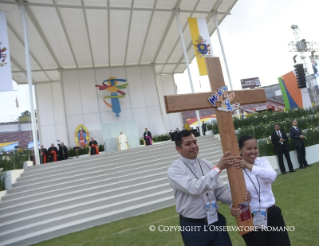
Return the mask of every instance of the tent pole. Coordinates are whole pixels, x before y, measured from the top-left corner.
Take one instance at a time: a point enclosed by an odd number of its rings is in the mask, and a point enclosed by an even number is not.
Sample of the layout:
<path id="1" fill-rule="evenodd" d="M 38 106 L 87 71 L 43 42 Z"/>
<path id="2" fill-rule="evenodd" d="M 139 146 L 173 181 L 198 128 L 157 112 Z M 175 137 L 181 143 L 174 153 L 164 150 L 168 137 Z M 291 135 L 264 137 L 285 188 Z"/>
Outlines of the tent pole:
<path id="1" fill-rule="evenodd" d="M 178 27 L 180 35 L 182 45 L 183 49 L 184 56 L 186 63 L 188 74 L 189 79 L 192 93 L 195 93 L 192 80 L 191 72 L 190 70 L 188 58 L 185 44 L 183 36 L 183 34 L 181 25 L 180 18 L 178 11 L 175 11 L 176 19 L 177 19 Z M 200 111 L 196 110 L 196 115 L 200 132 L 200 135 L 203 136 L 203 132 L 202 128 L 200 124 L 201 124 L 200 119 L 199 112 Z"/>
<path id="2" fill-rule="evenodd" d="M 219 28 L 217 20 L 217 13 L 215 13 L 213 14 L 214 18 L 215 24 L 217 30 L 219 41 L 221 48 L 225 64 L 228 77 L 230 86 L 230 90 L 233 90 L 232 82 L 231 81 L 231 77 L 230 75 L 228 66 L 226 56 L 224 50 L 223 43 L 221 37 Z"/>
<path id="3" fill-rule="evenodd" d="M 40 165 L 39 150 L 38 145 L 37 130 L 35 117 L 35 113 L 33 101 L 32 77 L 31 74 L 30 60 L 29 51 L 28 36 L 26 23 L 25 6 L 24 4 L 21 4 L 22 16 L 22 21 L 24 36 L 25 55 L 26 61 L 27 74 L 29 93 L 29 99 L 31 114 L 31 121 L 33 137 L 34 149 L 35 158 L 36 162 L 36 165 Z"/>

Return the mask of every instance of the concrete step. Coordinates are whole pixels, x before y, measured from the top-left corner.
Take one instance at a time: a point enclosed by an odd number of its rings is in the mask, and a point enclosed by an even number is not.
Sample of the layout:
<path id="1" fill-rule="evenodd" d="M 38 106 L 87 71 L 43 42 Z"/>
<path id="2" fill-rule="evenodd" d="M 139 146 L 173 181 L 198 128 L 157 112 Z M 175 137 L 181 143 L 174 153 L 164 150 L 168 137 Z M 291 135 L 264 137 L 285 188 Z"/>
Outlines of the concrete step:
<path id="1" fill-rule="evenodd" d="M 133 184 L 137 182 L 145 182 L 160 178 L 167 177 L 167 168 L 165 167 L 158 169 L 160 170 L 155 169 L 151 172 L 141 173 L 140 177 L 136 177 L 135 174 L 128 174 L 117 177 L 113 177 L 106 180 L 102 178 L 99 180 L 90 182 L 89 180 L 85 183 L 80 180 L 75 182 L 56 185 L 57 186 L 51 186 L 39 188 L 35 190 L 28 190 L 28 192 L 22 191 L 18 193 L 8 195 L 3 197 L 4 201 L 11 199 L 15 199 L 24 197 L 25 199 L 30 200 L 34 199 L 38 197 L 48 197 L 56 195 L 63 193 L 70 193 L 76 190 L 83 190 L 92 188 L 93 189 L 97 187 L 110 185 L 113 184 L 117 184 L 118 186 L 125 185 L 128 183 Z"/>
<path id="2" fill-rule="evenodd" d="M 90 189 L 80 191 L 76 190 L 72 193 L 65 193 L 55 196 L 46 197 L 32 200 L 32 201 L 25 200 L 22 198 L 16 200 L 3 202 L 0 211 L 1 216 L 0 221 L 8 216 L 34 210 L 40 211 L 43 207 L 45 210 L 52 206 L 68 206 L 72 204 L 77 204 L 87 200 L 92 200 L 97 199 L 101 197 L 109 197 L 126 192 L 133 192 L 144 189 L 146 187 L 158 187 L 159 191 L 166 187 L 170 187 L 168 183 L 166 178 L 161 178 L 146 182 L 140 182 L 136 184 L 130 184 L 126 186 L 119 187 L 115 184 L 101 187 L 100 189 L 97 188 L 93 191 Z"/>
<path id="3" fill-rule="evenodd" d="M 77 164 L 72 163 L 68 163 L 67 161 L 53 163 L 42 165 L 41 164 L 39 169 L 38 166 L 34 166 L 26 170 L 23 174 L 19 180 L 23 181 L 24 180 L 31 176 L 37 175 L 41 176 L 44 172 L 47 176 L 48 173 L 60 173 L 69 172 L 73 170 L 85 169 L 89 168 L 87 164 L 88 160 L 87 158 L 83 158 L 76 163 Z M 103 158 L 93 159 L 89 161 L 94 165 L 102 166 L 107 167 L 109 163 L 115 163 L 118 165 L 121 163 L 128 163 L 123 161 L 126 160 L 132 162 L 146 161 L 147 160 L 152 161 L 152 159 L 160 158 L 164 158 L 168 156 L 173 156 L 171 155 L 177 156 L 180 154 L 175 150 L 164 151 L 165 155 L 159 151 L 159 153 L 155 152 L 150 156 L 145 154 L 133 156 L 126 157 L 124 156 L 120 158 Z M 215 145 L 217 146 L 212 146 L 201 149 L 199 153 L 204 153 L 211 150 L 221 150 L 221 145 Z M 31 172 L 30 170 L 34 170 Z"/>
<path id="4" fill-rule="evenodd" d="M 131 206 L 126 206 L 113 212 L 102 211 L 104 213 L 96 213 L 93 215 L 80 218 L 73 220 L 68 219 L 59 221 L 56 226 L 50 226 L 47 222 L 46 226 L 41 226 L 36 229 L 30 226 L 25 228 L 22 234 L 21 230 L 15 235 L 12 233 L 2 238 L 0 236 L 0 246 L 8 245 L 13 246 L 29 245 L 70 233 L 82 230 L 114 221 L 126 218 L 132 216 L 132 214 L 137 215 L 155 211 L 159 209 L 173 205 L 175 201 L 173 197 L 165 197 L 165 198 L 153 200 L 150 199 L 146 202 L 142 204 Z"/>
<path id="5" fill-rule="evenodd" d="M 68 209 L 64 212 L 63 210 L 56 210 L 52 215 L 47 218 L 43 219 L 39 218 L 30 219 L 23 226 L 22 223 L 15 223 L 10 229 L 6 229 L 6 225 L 2 227 L 0 233 L 0 242 L 15 237 L 27 234 L 31 231 L 34 231 L 46 228 L 57 226 L 62 223 L 69 222 L 73 220 L 77 220 L 81 218 L 88 218 L 97 214 L 110 213 L 116 211 L 119 206 L 123 208 L 131 206 L 142 205 L 140 204 L 146 203 L 150 200 L 155 199 L 163 199 L 170 195 L 173 198 L 172 190 L 168 190 L 160 192 L 149 194 L 144 196 L 127 199 L 125 203 L 123 203 L 123 200 L 112 204 L 105 205 L 91 206 L 83 210 L 78 211 L 78 210 L 73 211 L 72 209 Z"/>
<path id="6" fill-rule="evenodd" d="M 28 168 L 4 197 L 0 203 L 0 245 L 27 245 L 98 225 L 167 207 L 175 203 L 172 190 L 167 179 L 167 169 L 179 156 L 173 142 L 168 141 L 160 144 L 118 152 L 106 153 L 36 166 Z M 197 138 L 200 148 L 200 157 L 209 161 L 216 165 L 223 155 L 220 142 L 210 136 Z M 227 175 L 224 170 L 220 175 L 223 181 L 227 184 Z"/>
<path id="7" fill-rule="evenodd" d="M 156 165 L 160 163 L 169 163 L 169 165 L 180 156 L 176 153 L 173 153 L 168 156 L 154 156 L 149 158 L 141 159 L 137 159 L 129 161 L 125 160 L 122 160 L 122 162 L 110 162 L 113 164 L 106 165 L 103 163 L 96 163 L 93 170 L 91 166 L 87 166 L 87 165 L 79 170 L 74 168 L 73 169 L 63 173 L 57 172 L 58 170 L 54 172 L 47 172 L 45 176 L 41 173 L 42 174 L 37 174 L 23 178 L 20 178 L 18 183 L 14 184 L 13 187 L 16 188 L 23 186 L 26 186 L 30 184 L 43 182 L 48 182 L 50 181 L 77 178 L 81 178 L 81 176 L 87 176 L 90 174 L 95 174 L 101 172 L 107 172 L 111 173 L 115 170 L 123 168 L 124 165 L 126 171 L 128 167 L 129 168 L 135 168 L 150 167 Z M 221 149 L 216 147 L 215 149 L 207 150 L 200 152 L 207 157 L 209 154 L 213 157 L 216 153 L 220 153 Z M 129 162 L 129 167 L 127 164 Z M 102 161 L 105 162 L 105 160 Z"/>
<path id="8" fill-rule="evenodd" d="M 160 185 L 152 186 L 142 188 L 138 190 L 125 191 L 125 192 L 119 194 L 115 194 L 111 196 L 93 196 L 80 198 L 76 199 L 77 203 L 66 202 L 62 201 L 56 205 L 49 204 L 45 206 L 44 205 L 39 208 L 34 208 L 27 210 L 23 210 L 13 214 L 4 214 L 0 219 L 0 237 L 2 231 L 4 231 L 12 229 L 16 229 L 17 225 L 20 226 L 28 225 L 31 220 L 39 221 L 48 220 L 52 217 L 62 216 L 66 214 L 74 213 L 89 210 L 93 207 L 98 207 L 109 206 L 120 202 L 124 200 L 147 196 L 149 194 L 162 194 L 162 192 L 168 192 L 163 194 L 173 195 L 173 192 L 169 185 L 165 184 Z M 118 209 L 114 206 L 112 207 L 108 207 L 109 212 Z"/>

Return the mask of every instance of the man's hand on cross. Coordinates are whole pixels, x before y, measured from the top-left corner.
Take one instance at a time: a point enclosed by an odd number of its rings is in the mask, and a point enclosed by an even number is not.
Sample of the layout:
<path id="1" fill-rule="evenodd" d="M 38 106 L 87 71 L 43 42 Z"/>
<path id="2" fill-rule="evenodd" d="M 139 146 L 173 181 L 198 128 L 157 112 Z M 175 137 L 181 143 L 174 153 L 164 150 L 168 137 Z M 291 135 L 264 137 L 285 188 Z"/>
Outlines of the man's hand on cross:
<path id="1" fill-rule="evenodd" d="M 220 160 L 216 166 L 221 170 L 225 169 L 229 167 L 235 163 L 235 157 L 231 156 L 230 155 L 230 151 L 226 151 L 228 152 L 225 152 L 223 156 Z"/>

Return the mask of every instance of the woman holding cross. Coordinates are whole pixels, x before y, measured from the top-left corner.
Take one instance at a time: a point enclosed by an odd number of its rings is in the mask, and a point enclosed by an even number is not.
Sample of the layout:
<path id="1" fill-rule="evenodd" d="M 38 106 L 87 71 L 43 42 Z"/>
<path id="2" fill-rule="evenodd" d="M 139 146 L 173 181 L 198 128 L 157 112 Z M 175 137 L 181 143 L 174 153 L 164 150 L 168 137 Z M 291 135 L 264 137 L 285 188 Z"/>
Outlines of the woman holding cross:
<path id="1" fill-rule="evenodd" d="M 257 159 L 259 153 L 257 141 L 252 135 L 245 135 L 240 138 L 238 143 L 241 156 L 237 157 L 235 165 L 238 168 L 242 168 L 247 189 L 251 195 L 251 200 L 250 205 L 252 213 L 254 226 L 259 229 L 242 236 L 245 241 L 247 246 L 274 246 L 278 245 L 283 246 L 290 246 L 290 242 L 287 231 L 285 229 L 285 223 L 280 208 L 275 205 L 275 198 L 272 191 L 271 185 L 277 177 L 277 173 L 272 168 L 267 158 L 263 157 Z M 240 209 L 231 208 L 231 212 L 234 217 L 239 217 L 241 213 Z"/>

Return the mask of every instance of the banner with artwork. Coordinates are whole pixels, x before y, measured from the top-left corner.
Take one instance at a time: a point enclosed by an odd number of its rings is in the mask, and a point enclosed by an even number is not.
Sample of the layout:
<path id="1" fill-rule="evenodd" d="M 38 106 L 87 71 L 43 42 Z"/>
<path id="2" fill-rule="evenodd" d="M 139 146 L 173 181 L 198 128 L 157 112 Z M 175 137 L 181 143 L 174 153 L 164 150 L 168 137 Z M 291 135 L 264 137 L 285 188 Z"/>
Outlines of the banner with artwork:
<path id="1" fill-rule="evenodd" d="M 1 11 L 0 12 L 0 79 L 0 92 L 3 91 L 11 91 L 13 90 L 12 81 L 11 66 L 9 48 L 8 36 L 6 19 L 5 12 Z"/>
<path id="2" fill-rule="evenodd" d="M 295 108 L 307 108 L 311 107 L 311 103 L 309 93 L 307 88 L 301 89 L 298 88 L 297 81 L 296 77 L 293 71 L 290 72 L 278 78 L 279 84 L 281 89 L 282 95 L 286 110 L 292 109 Z"/>
<path id="3" fill-rule="evenodd" d="M 206 20 L 205 18 L 188 18 L 188 22 L 191 34 L 192 40 L 193 45 L 197 62 L 200 76 L 207 75 L 206 63 L 205 62 L 205 57 L 208 57 L 213 56 L 213 52 L 207 25 Z"/>
<path id="4" fill-rule="evenodd" d="M 88 129 L 82 124 L 80 124 L 76 127 L 75 134 L 75 141 L 77 146 L 81 147 L 85 147 L 89 144 L 90 138 Z"/>

